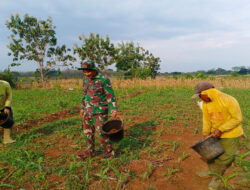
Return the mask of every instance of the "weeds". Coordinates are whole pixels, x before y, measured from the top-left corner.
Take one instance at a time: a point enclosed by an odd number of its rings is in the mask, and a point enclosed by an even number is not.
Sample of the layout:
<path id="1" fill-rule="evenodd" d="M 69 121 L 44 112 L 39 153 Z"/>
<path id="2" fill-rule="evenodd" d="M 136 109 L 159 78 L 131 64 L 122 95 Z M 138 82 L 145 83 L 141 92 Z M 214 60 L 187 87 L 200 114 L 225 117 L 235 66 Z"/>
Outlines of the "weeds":
<path id="1" fill-rule="evenodd" d="M 228 181 L 232 179 L 233 178 L 239 174 L 234 173 L 226 177 L 225 175 L 225 177 L 216 173 L 210 173 L 210 175 L 214 175 L 220 178 L 223 183 L 223 185 L 224 189 L 228 189 L 228 185 L 229 187 L 228 182 Z"/>

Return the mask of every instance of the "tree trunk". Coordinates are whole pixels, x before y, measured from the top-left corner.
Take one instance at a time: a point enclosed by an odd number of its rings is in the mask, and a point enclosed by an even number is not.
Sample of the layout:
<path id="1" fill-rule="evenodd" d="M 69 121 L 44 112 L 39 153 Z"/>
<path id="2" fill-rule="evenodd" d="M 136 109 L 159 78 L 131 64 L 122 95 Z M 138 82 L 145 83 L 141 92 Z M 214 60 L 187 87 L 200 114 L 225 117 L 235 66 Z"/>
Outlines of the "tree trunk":
<path id="1" fill-rule="evenodd" d="M 45 82 L 44 71 L 43 64 L 41 63 L 39 63 L 40 67 L 40 74 L 43 87 L 45 86 Z"/>

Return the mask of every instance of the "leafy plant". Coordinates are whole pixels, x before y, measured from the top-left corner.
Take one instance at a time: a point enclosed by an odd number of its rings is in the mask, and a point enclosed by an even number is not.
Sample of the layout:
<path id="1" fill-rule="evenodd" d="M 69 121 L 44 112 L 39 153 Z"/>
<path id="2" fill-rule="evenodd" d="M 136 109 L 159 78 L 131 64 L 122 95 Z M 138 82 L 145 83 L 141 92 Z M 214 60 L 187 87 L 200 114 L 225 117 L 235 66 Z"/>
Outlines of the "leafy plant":
<path id="1" fill-rule="evenodd" d="M 153 165 L 152 161 L 150 164 L 149 162 L 149 166 L 147 171 L 145 171 L 142 177 L 143 182 L 146 178 L 149 179 L 149 178 L 152 173 Z"/>
<path id="2" fill-rule="evenodd" d="M 60 66 L 68 66 L 67 61 L 73 61 L 76 59 L 70 55 L 70 49 L 67 49 L 65 45 L 57 46 L 57 39 L 55 35 L 55 27 L 52 23 L 52 18 L 49 17 L 47 20 L 38 20 L 37 18 L 30 16 L 27 13 L 22 20 L 18 13 L 17 15 L 11 15 L 11 19 L 6 21 L 6 27 L 13 33 L 8 37 L 11 41 L 8 47 L 11 52 L 8 53 L 9 56 L 13 56 L 13 62 L 10 66 L 17 66 L 22 64 L 22 60 L 34 61 L 40 66 L 38 71 L 41 77 L 43 84 L 45 80 L 46 73 L 60 64 Z"/>

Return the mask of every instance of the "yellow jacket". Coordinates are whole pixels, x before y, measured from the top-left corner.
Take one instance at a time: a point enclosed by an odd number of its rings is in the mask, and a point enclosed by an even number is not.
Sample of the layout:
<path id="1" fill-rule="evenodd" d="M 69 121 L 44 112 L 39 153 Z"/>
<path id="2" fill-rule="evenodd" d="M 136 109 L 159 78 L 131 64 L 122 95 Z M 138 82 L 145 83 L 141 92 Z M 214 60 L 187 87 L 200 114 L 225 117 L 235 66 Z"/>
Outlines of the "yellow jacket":
<path id="1" fill-rule="evenodd" d="M 11 88 L 8 82 L 1 80 L 0 81 L 0 110 L 4 109 L 6 107 L 10 107 L 11 103 L 12 95 Z"/>
<path id="2" fill-rule="evenodd" d="M 203 116 L 203 135 L 210 135 L 215 129 L 219 129 L 222 133 L 221 138 L 235 138 L 240 136 L 243 135 L 242 120 L 242 116 L 239 104 L 235 98 L 231 96 L 221 92 L 218 90 L 213 88 L 203 91 L 202 90 L 202 94 L 207 94 L 208 96 L 211 100 L 211 102 L 203 102 L 202 108 Z"/>

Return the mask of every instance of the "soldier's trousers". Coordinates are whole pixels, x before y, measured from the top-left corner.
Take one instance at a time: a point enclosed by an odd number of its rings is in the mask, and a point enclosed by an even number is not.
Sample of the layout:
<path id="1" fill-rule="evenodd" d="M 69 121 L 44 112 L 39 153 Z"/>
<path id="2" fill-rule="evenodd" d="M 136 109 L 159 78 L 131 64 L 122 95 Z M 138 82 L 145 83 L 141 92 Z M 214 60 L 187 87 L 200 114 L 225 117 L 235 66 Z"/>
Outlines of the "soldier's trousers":
<path id="1" fill-rule="evenodd" d="M 88 155 L 93 155 L 95 150 L 95 131 L 98 133 L 97 136 L 98 139 L 101 145 L 102 145 L 106 155 L 113 156 L 114 154 L 111 143 L 107 136 L 103 134 L 101 128 L 106 120 L 108 119 L 108 115 L 106 114 L 98 114 L 91 117 L 87 116 L 85 116 L 83 118 L 83 124 L 85 139 L 87 147 L 85 151 L 85 154 Z"/>
<path id="2" fill-rule="evenodd" d="M 223 175 L 227 168 L 230 167 L 236 156 L 237 151 L 239 146 L 239 137 L 235 138 L 223 138 L 219 139 L 219 141 L 222 146 L 224 150 L 224 153 L 220 156 L 214 160 L 213 160 L 210 162 L 208 162 L 208 165 L 210 172 L 220 174 L 218 175 Z"/>

